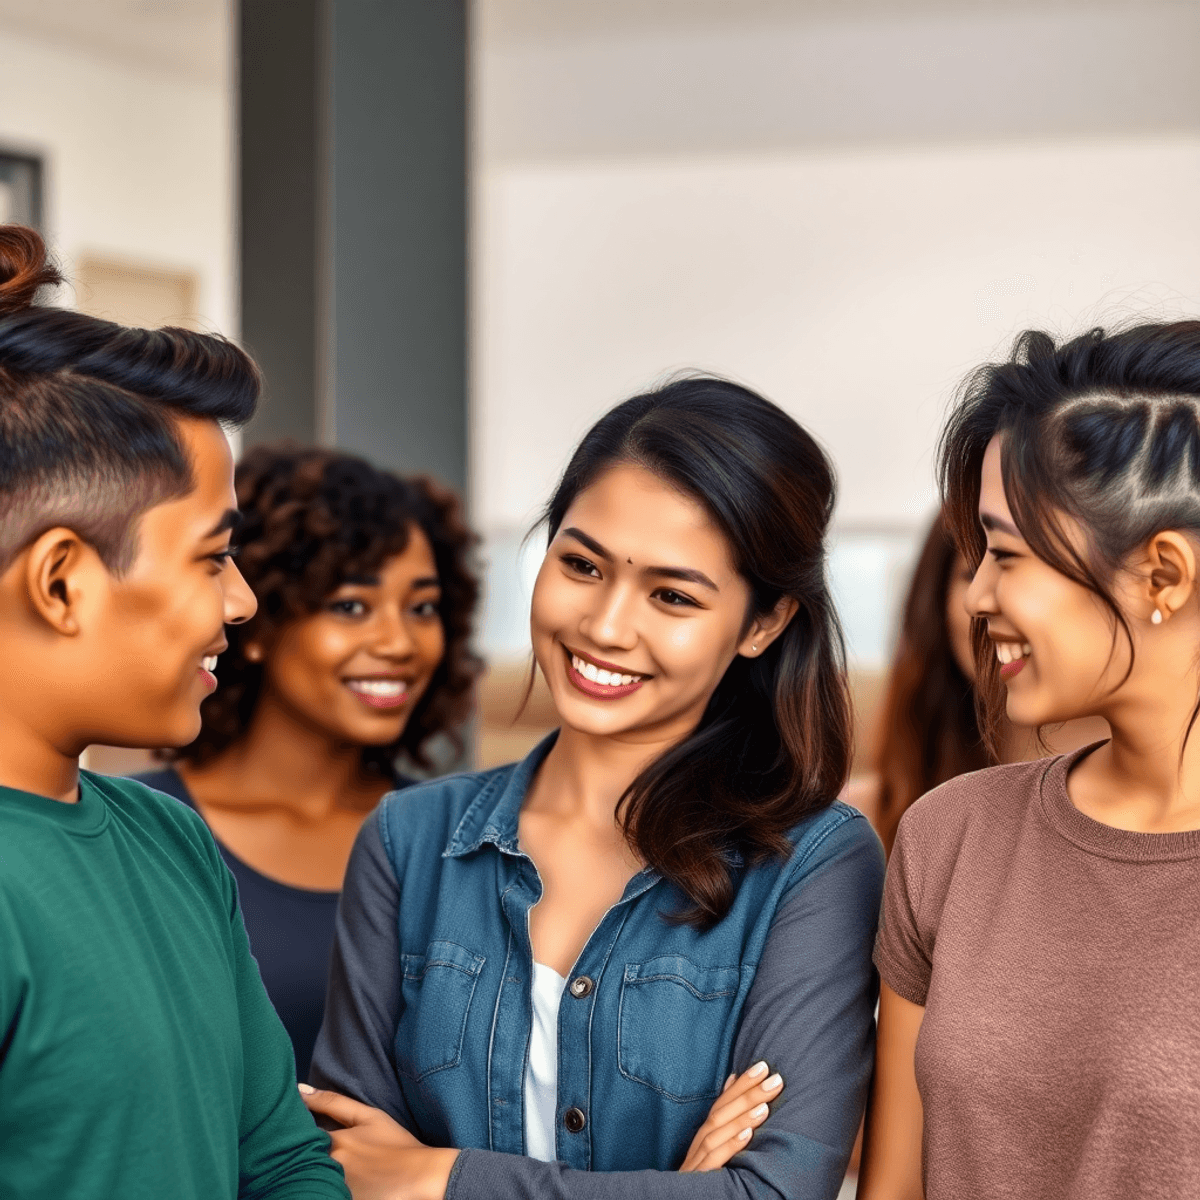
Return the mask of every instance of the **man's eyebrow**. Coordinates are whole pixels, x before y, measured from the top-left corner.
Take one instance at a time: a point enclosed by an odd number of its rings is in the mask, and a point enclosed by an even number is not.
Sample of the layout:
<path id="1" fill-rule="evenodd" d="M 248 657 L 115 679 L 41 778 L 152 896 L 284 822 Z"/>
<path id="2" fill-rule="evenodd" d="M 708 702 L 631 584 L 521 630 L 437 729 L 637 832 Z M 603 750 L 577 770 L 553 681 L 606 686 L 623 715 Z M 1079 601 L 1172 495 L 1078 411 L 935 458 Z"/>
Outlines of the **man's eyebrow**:
<path id="1" fill-rule="evenodd" d="M 644 574 L 652 575 L 687 582 L 695 583 L 708 588 L 715 592 L 719 592 L 719 588 L 707 575 L 696 569 L 677 567 L 648 567 L 643 570 Z"/>
<path id="2" fill-rule="evenodd" d="M 205 540 L 214 538 L 228 531 L 236 531 L 244 521 L 244 516 L 238 509 L 228 509 L 209 532 L 205 536 Z"/>
<path id="3" fill-rule="evenodd" d="M 980 520 L 981 524 L 985 530 L 999 532 L 1022 538 L 1020 531 L 1010 523 L 989 513 L 980 513 Z"/>
<path id="4" fill-rule="evenodd" d="M 569 527 L 562 530 L 562 534 L 573 538 L 581 543 L 598 556 L 607 561 L 613 561 L 612 556 L 601 544 L 579 529 L 574 527 Z"/>

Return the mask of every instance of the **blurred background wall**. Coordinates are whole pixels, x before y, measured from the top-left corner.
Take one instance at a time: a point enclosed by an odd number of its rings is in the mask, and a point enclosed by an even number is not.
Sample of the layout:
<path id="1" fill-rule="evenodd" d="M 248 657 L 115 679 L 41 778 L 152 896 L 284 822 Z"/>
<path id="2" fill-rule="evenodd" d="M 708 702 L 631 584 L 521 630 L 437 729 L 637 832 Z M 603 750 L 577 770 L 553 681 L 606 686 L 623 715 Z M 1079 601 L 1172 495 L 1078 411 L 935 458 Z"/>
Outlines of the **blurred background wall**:
<path id="1" fill-rule="evenodd" d="M 205 328 L 236 333 L 236 255 L 234 221 L 234 129 L 231 0 L 0 0 L 0 152 L 32 156 L 42 166 L 42 223 L 71 276 L 78 281 L 82 262 L 101 278 L 100 289 L 124 289 L 117 301 L 164 320 L 182 317 Z M 92 294 L 85 277 L 77 286 L 73 302 L 94 312 L 112 305 Z M 12 194 L 0 186 L 0 217 L 23 216 L 8 210 Z M 143 275 L 143 295 L 135 298 L 138 274 Z"/>
<path id="2" fill-rule="evenodd" d="M 547 714 L 535 704 L 524 729 L 507 724 L 525 653 L 527 595 L 540 547 L 520 544 L 578 435 L 609 405 L 683 367 L 717 371 L 761 389 L 808 425 L 834 455 L 842 478 L 831 568 L 848 632 L 864 718 L 883 666 L 914 542 L 933 507 L 932 448 L 946 402 L 962 375 L 1031 324 L 1067 332 L 1095 322 L 1200 311 L 1200 71 L 1200 5 L 1167 0 L 438 0 L 0 0 L 0 217 L 22 202 L 3 163 L 40 161 L 43 225 L 77 279 L 76 303 L 125 320 L 177 319 L 244 336 L 268 367 L 271 415 L 248 439 L 285 431 L 341 444 L 408 471 L 424 466 L 465 485 L 490 567 L 481 645 L 493 663 L 478 748 L 487 761 L 521 751 Z"/>

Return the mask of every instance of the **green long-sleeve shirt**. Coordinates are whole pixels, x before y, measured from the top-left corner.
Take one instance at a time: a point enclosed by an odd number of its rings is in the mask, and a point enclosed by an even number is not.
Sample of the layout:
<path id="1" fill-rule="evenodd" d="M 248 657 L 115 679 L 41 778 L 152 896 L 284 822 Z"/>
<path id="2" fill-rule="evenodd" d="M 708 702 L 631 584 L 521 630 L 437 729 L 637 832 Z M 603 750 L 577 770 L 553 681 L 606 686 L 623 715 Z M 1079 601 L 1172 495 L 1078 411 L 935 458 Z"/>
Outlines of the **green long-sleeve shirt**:
<path id="1" fill-rule="evenodd" d="M 316 1128 L 296 1092 L 290 1043 L 263 989 L 238 909 L 235 885 L 202 821 L 182 804 L 132 781 L 83 773 L 76 805 L 0 787 L 0 1192 L 6 1200 L 218 1200 L 269 1196 L 298 1200 L 348 1200 L 341 1170 L 327 1155 L 328 1137 Z"/>

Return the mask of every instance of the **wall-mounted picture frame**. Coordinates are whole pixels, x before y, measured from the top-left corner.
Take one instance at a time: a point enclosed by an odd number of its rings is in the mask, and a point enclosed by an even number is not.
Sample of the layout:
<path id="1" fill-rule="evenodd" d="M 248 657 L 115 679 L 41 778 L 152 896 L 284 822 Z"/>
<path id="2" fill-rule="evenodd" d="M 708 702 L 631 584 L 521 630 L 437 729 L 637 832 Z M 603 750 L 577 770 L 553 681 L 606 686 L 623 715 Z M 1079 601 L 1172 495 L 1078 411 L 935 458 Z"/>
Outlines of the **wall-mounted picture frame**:
<path id="1" fill-rule="evenodd" d="M 0 223 L 17 222 L 41 230 L 43 218 L 43 165 L 40 157 L 10 151 L 0 147 Z"/>

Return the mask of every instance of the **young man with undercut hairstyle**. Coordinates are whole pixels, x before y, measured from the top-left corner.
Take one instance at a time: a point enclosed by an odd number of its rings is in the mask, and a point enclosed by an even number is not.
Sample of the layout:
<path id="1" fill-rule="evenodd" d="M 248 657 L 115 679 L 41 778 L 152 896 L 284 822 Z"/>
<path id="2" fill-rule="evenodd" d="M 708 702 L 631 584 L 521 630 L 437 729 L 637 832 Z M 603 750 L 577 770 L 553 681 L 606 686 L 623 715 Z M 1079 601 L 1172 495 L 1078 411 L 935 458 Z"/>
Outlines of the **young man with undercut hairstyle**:
<path id="1" fill-rule="evenodd" d="M 202 821 L 186 807 L 133 781 L 103 778 L 79 769 L 79 754 L 90 743 L 153 747 L 186 745 L 200 730 L 199 703 L 216 685 L 214 665 L 225 644 L 223 626 L 253 616 L 255 600 L 230 559 L 229 539 L 237 518 L 231 454 L 221 424 L 240 425 L 252 415 L 259 392 L 259 373 L 246 355 L 222 339 L 177 330 L 141 331 L 33 303 L 39 288 L 61 282 L 35 232 L 0 225 L 0 1002 L 0 1196 L 14 1200 L 227 1200 L 273 1196 L 295 1200 L 348 1200 L 344 1179 L 296 1092 L 290 1043 L 262 987 L 239 914 L 235 885 Z"/>

